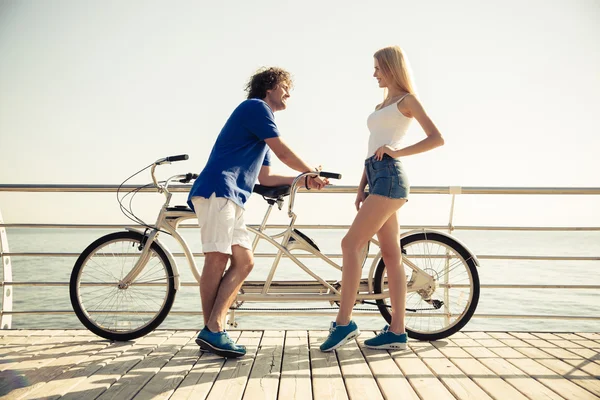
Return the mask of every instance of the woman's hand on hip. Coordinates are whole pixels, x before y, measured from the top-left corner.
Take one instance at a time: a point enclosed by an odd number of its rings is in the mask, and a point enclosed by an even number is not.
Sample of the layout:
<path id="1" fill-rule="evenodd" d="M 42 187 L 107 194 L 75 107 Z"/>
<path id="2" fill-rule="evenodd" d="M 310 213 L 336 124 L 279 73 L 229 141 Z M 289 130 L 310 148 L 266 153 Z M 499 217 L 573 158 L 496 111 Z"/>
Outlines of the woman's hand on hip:
<path id="1" fill-rule="evenodd" d="M 393 156 L 392 154 L 396 151 L 392 147 L 388 145 L 384 145 L 377 149 L 375 153 L 375 159 L 379 161 L 382 160 L 383 156 L 386 154 L 390 155 L 392 158 Z"/>

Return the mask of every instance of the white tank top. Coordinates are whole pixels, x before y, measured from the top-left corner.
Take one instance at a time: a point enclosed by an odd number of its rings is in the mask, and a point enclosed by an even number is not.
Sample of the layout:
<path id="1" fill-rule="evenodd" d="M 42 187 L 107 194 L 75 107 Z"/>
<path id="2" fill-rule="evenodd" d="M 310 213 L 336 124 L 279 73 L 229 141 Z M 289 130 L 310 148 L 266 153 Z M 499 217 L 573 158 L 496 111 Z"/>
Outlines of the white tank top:
<path id="1" fill-rule="evenodd" d="M 367 125 L 370 132 L 367 158 L 373 156 L 378 148 L 384 145 L 390 145 L 393 149 L 398 149 L 402 139 L 406 134 L 412 119 L 405 116 L 398 110 L 397 104 L 401 102 L 409 93 L 407 93 L 397 101 L 370 114 L 367 120 Z"/>

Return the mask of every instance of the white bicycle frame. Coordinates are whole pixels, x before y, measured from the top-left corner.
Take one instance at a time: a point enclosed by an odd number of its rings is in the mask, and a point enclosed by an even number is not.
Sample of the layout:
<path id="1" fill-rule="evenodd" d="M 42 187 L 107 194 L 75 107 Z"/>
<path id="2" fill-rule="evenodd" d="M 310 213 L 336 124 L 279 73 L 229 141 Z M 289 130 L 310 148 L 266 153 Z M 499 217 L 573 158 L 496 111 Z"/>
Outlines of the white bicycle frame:
<path id="1" fill-rule="evenodd" d="M 288 213 L 290 224 L 284 231 L 272 236 L 263 233 L 273 206 L 276 201 L 280 210 L 284 199 L 271 201 L 259 228 L 247 227 L 255 236 L 252 246 L 254 252 L 260 240 L 265 240 L 278 249 L 267 277 L 265 281 L 246 281 L 242 287 L 242 293 L 237 296 L 237 301 L 340 301 L 341 293 L 335 282 L 328 282 L 315 273 L 290 252 L 299 249 L 308 252 L 340 271 L 342 267 L 323 254 L 293 230 L 296 216 L 293 211 L 295 196 L 302 178 L 317 175 L 317 172 L 307 172 L 298 176 L 291 185 Z M 182 221 L 196 218 L 196 214 L 187 207 L 169 207 L 172 195 L 168 189 L 170 183 L 187 177 L 185 175 L 176 175 L 169 178 L 164 185 L 159 184 L 155 177 L 155 167 L 161 163 L 155 163 L 151 169 L 152 179 L 159 192 L 164 194 L 166 198 L 154 226 L 149 232 L 131 228 L 147 237 L 140 257 L 133 268 L 119 283 L 119 287 L 124 288 L 130 285 L 143 270 L 150 257 L 150 246 L 155 242 L 165 251 L 173 268 L 176 291 L 180 289 L 180 277 L 177 264 L 171 252 L 158 241 L 160 231 L 168 232 L 180 245 L 196 280 L 200 282 L 201 276 L 191 251 L 185 240 L 178 232 L 178 227 Z M 287 257 L 315 280 L 313 281 L 272 281 L 282 256 Z M 413 271 L 408 283 L 408 292 L 423 290 L 431 290 L 440 285 L 428 274 L 404 256 L 402 262 Z M 373 281 L 376 267 L 381 257 L 380 251 L 373 260 L 367 279 L 361 279 L 357 301 L 384 299 L 389 297 L 389 291 L 375 294 Z M 403 237 L 419 232 L 427 232 L 427 230 L 404 232 Z M 377 240 L 371 239 L 371 243 L 379 245 Z M 281 238 L 281 244 L 275 240 Z M 365 251 L 364 258 L 368 257 Z"/>

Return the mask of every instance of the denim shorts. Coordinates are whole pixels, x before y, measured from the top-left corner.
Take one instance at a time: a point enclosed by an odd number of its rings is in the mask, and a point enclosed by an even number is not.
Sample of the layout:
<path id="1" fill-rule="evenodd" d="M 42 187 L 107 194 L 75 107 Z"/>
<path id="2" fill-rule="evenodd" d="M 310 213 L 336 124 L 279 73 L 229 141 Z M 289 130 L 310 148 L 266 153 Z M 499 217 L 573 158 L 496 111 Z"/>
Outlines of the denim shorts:
<path id="1" fill-rule="evenodd" d="M 410 185 L 407 176 L 399 159 L 395 159 L 385 154 L 381 161 L 376 160 L 375 155 L 365 160 L 365 168 L 369 189 L 369 194 L 373 194 L 395 199 L 408 199 L 408 195 L 410 190 Z"/>

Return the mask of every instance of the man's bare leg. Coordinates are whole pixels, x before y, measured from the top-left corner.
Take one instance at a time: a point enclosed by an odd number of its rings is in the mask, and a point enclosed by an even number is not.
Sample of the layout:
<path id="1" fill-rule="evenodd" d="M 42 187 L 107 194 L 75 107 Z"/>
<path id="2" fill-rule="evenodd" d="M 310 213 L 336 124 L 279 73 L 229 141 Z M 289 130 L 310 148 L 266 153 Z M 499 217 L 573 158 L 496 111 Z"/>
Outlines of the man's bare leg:
<path id="1" fill-rule="evenodd" d="M 205 254 L 204 268 L 203 269 L 200 282 L 200 294 L 202 306 L 204 325 L 206 326 L 208 323 L 223 276 L 226 267 L 230 257 L 229 255 L 217 252 L 210 252 Z"/>
<path id="2" fill-rule="evenodd" d="M 222 278 L 212 307 L 212 311 L 206 325 L 210 331 L 215 332 L 224 330 L 224 322 L 229 308 L 235 299 L 244 281 L 251 271 L 254 265 L 253 255 L 252 251 L 238 245 L 232 246 L 231 264 L 229 268 Z"/>

